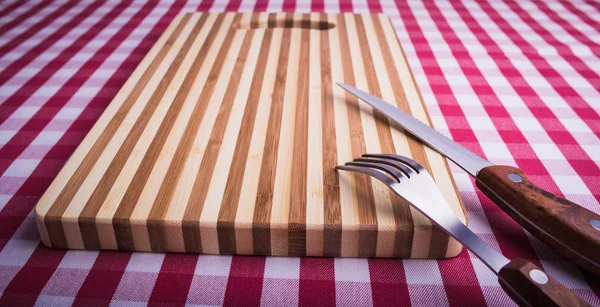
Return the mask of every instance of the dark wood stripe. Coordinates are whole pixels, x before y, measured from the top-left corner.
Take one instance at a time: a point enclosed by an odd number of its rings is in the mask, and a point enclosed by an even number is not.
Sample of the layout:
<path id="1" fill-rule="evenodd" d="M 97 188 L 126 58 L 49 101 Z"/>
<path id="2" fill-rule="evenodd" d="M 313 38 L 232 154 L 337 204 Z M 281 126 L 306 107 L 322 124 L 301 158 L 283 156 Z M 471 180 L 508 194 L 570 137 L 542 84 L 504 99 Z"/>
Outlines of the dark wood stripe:
<path id="1" fill-rule="evenodd" d="M 267 27 L 269 28 L 273 28 L 277 27 L 277 18 L 276 14 L 270 14 L 268 20 Z"/>
<path id="2" fill-rule="evenodd" d="M 208 100 L 204 103 L 198 103 L 195 107 L 171 162 L 163 180 L 156 198 L 150 211 L 147 224 L 152 251 L 166 251 L 167 245 L 166 239 L 164 231 L 166 227 L 165 216 L 167 212 L 174 193 L 177 187 L 181 175 L 190 153 L 192 146 L 208 105 Z M 216 121 L 216 125 L 220 122 Z"/>
<path id="3" fill-rule="evenodd" d="M 409 203 L 404 199 L 393 195 L 393 210 L 396 226 L 393 256 L 398 257 L 407 258 L 411 256 L 413 244 L 414 230 L 414 226 Z M 400 80 L 398 72 L 395 65 L 391 65 L 394 61 L 390 47 L 378 17 L 372 17 L 377 39 L 381 49 L 384 62 L 389 64 L 386 65 L 387 75 L 391 84 L 397 106 L 410 114 L 411 114 L 404 90 L 403 85 Z M 410 135 L 406 134 L 409 147 L 411 151 L 411 156 L 419 161 L 428 161 L 424 157 L 424 149 L 420 143 Z M 398 125 L 393 125 L 393 129 L 400 129 L 404 132 Z"/>
<path id="4" fill-rule="evenodd" d="M 271 44 L 273 33 L 273 29 L 266 29 L 260 49 L 260 52 L 255 69 L 245 109 L 237 139 L 236 145 L 229 172 L 219 213 L 217 225 L 217 230 L 219 245 L 219 252 L 225 254 L 232 254 L 236 253 L 235 227 L 235 221 L 248 155 L 250 145 L 257 111 Z M 245 202 L 249 200 L 242 200 Z"/>
<path id="5" fill-rule="evenodd" d="M 104 174 L 95 189 L 82 211 L 79 218 L 79 224 L 85 248 L 90 249 L 101 249 L 96 226 L 95 218 L 118 176 L 121 172 L 124 166 L 146 126 L 163 97 L 167 89 L 171 83 L 193 43 L 208 17 L 208 14 L 202 14 L 170 66 L 150 98 L 146 106 L 136 121 L 128 135 Z"/>
<path id="6" fill-rule="evenodd" d="M 321 79 L 322 87 L 321 92 L 322 114 L 322 138 L 323 182 L 324 222 L 324 229 L 323 250 L 324 256 L 339 257 L 341 253 L 341 218 L 340 193 L 338 175 L 335 167 L 338 162 L 336 142 L 336 134 L 331 69 L 330 58 L 329 31 L 320 31 L 320 55 Z M 320 14 L 320 22 L 328 22 L 327 14 Z"/>
<path id="7" fill-rule="evenodd" d="M 354 186 L 356 187 L 357 199 L 359 206 L 359 224 L 360 222 L 358 257 L 374 257 L 376 253 L 377 231 L 377 225 L 374 196 L 371 180 L 371 178 L 365 175 L 354 175 L 355 181 Z M 347 108 L 350 133 L 351 150 L 353 157 L 358 157 L 367 152 L 362 127 L 362 122 L 357 98 L 353 95 L 346 93 Z M 350 56 L 347 27 L 345 22 L 344 15 L 339 15 L 337 26 L 339 30 L 339 36 L 344 78 L 344 83 L 352 85 L 355 85 L 355 81 L 353 68 Z"/>
<path id="8" fill-rule="evenodd" d="M 128 95 L 119 109 L 113 117 L 72 176 L 49 209 L 45 217 L 45 222 L 49 238 L 53 247 L 60 248 L 66 248 L 68 247 L 62 223 L 62 216 L 76 193 L 79 189 L 85 180 L 107 145 L 113 137 L 131 108 L 137 100 L 141 93 L 172 46 L 191 17 L 191 14 L 186 14 L 162 47 L 143 74 L 137 84 Z"/>
<path id="9" fill-rule="evenodd" d="M 293 144 L 290 187 L 290 200 L 288 223 L 288 252 L 290 256 L 306 256 L 306 191 L 307 187 L 308 123 L 309 83 L 310 30 L 301 29 L 299 69 L 296 98 L 296 103 Z M 310 15 L 303 14 L 302 22 L 309 22 Z"/>
<path id="10" fill-rule="evenodd" d="M 439 258 L 446 258 L 446 255 L 450 237 L 446 232 L 436 225 L 432 223 L 431 238 L 429 251 L 427 257 L 432 259 Z"/>
<path id="11" fill-rule="evenodd" d="M 375 68 L 372 60 L 372 56 L 361 15 L 354 15 L 357 31 L 357 37 L 360 45 L 362 46 L 361 51 L 362 58 L 369 90 L 371 94 L 381 98 L 381 92 Z M 388 119 L 384 114 L 374 108 L 373 110 L 377 131 L 380 148 L 383 153 L 394 153 L 395 150 Z"/>
<path id="12" fill-rule="evenodd" d="M 259 18 L 260 14 L 252 14 L 250 21 L 250 29 L 254 29 L 259 27 Z"/>
<path id="13" fill-rule="evenodd" d="M 388 195 L 390 197 L 396 225 L 401 227 L 397 227 L 394 248 L 394 253 L 409 253 L 412 248 L 412 243 L 413 231 L 405 231 L 414 228 L 410 208 L 410 204 L 404 199 L 395 195 L 391 190 Z M 378 22 L 375 26 L 377 37 L 384 60 L 388 76 L 396 99 L 402 99 L 406 100 L 401 83 L 399 79 L 398 73 L 390 63 L 394 63 L 387 41 L 383 35 L 383 31 Z M 374 113 L 377 125 L 380 146 L 383 153 L 395 153 L 390 124 L 386 116 L 382 113 L 374 109 Z M 371 59 L 370 48 L 364 48 L 363 59 L 369 85 L 369 89 L 376 97 L 381 97 L 381 93 L 375 69 Z M 361 15 L 355 15 L 357 26 L 358 38 L 362 46 L 368 46 L 368 42 Z M 419 157 L 421 152 L 414 153 L 411 149 L 411 157 Z M 423 145 L 419 144 L 420 150 L 424 153 Z M 409 139 L 409 147 L 411 142 L 415 142 L 415 139 Z M 376 23 L 376 18 L 370 18 Z M 401 233 L 401 237 L 397 236 Z"/>
<path id="14" fill-rule="evenodd" d="M 445 257 L 448 248 L 449 240 L 455 240 L 449 236 L 449 235 L 436 225 L 432 224 L 432 236 L 430 246 L 435 246 L 440 248 L 439 252 L 430 248 L 428 258 L 438 258 Z M 419 101 L 424 111 L 427 121 L 430 126 L 433 126 L 430 116 L 428 112 L 417 83 L 413 74 L 411 72 L 411 82 L 417 89 L 417 93 L 419 97 Z M 425 168 L 429 171 L 434 179 L 435 181 L 435 177 L 428 160 L 424 152 L 424 145 L 420 144 L 423 151 L 423 158 L 417 161 L 421 162 Z M 461 198 L 457 196 L 459 193 L 455 182 L 451 176 L 450 181 L 451 181 L 459 203 L 464 213 L 465 212 L 465 208 Z M 448 160 L 444 158 L 444 163 L 447 174 L 452 174 L 448 164 Z M 408 63 L 405 52 L 402 52 L 404 61 Z M 397 36 L 396 37 L 396 41 L 402 51 L 402 47 Z M 414 146 L 417 147 L 419 142 L 416 138 Z M 391 22 L 388 18 L 388 24 L 389 22 L 391 27 Z M 410 134 L 408 137 L 413 138 Z M 468 215 L 464 215 L 466 219 Z"/>
<path id="15" fill-rule="evenodd" d="M 359 45 L 365 47 L 361 49 L 361 54 L 368 86 L 370 92 L 377 97 L 381 97 L 381 92 L 372 58 L 371 50 L 369 46 L 363 21 L 361 15 L 354 15 Z M 377 110 L 373 109 L 374 117 L 378 136 L 379 146 L 382 153 L 395 153 L 395 149 L 388 120 L 386 116 Z M 391 202 L 392 208 L 400 205 L 398 197 L 393 192 L 388 190 L 387 192 Z"/>
<path id="16" fill-rule="evenodd" d="M 286 28 L 293 28 L 294 26 L 294 22 L 295 18 L 293 13 L 288 13 L 287 12 L 286 17 L 283 22 L 284 24 L 283 26 Z"/>
<path id="17" fill-rule="evenodd" d="M 291 29 L 287 28 L 283 30 L 281 46 L 277 67 L 274 87 L 271 100 L 271 105 L 266 137 L 261 164 L 253 221 L 253 245 L 255 254 L 267 255 L 271 255 L 270 222 L 275 180 L 276 176 L 277 155 L 278 151 L 282 117 L 282 113 L 285 93 L 285 88 L 288 64 L 291 41 Z"/>
<path id="18" fill-rule="evenodd" d="M 446 258 L 447 251 L 451 240 L 456 240 L 450 236 L 438 226 L 432 223 L 432 231 L 431 246 L 439 247 L 439 251 L 432 250 L 431 247 L 428 257 L 433 258 Z M 456 183 L 452 177 L 450 178 L 454 191 L 458 194 L 458 189 Z M 450 168 L 447 159 L 444 158 L 444 163 L 446 171 L 450 174 Z M 457 197 L 460 206 L 464 213 L 464 205 L 461 198 Z M 426 112 L 428 119 L 430 123 L 429 114 Z M 464 214 L 465 220 L 468 217 Z"/>
<path id="19" fill-rule="evenodd" d="M 399 73 L 395 65 L 386 65 L 386 67 L 394 94 L 397 106 L 410 114 L 412 114 L 403 86 L 399 78 Z M 433 175 L 432 168 L 426 155 L 424 145 L 410 134 L 405 133 L 411 153 L 411 157 L 422 165 Z M 391 50 L 389 44 L 390 43 L 386 38 L 379 18 L 373 18 L 374 27 L 382 52 L 385 63 L 394 63 Z M 434 229 L 438 226 L 433 225 L 431 241 L 429 246 L 435 246 L 435 248 L 429 248 L 430 253 L 434 253 L 438 250 L 443 250 L 443 255 L 445 255 L 450 237 L 444 232 L 439 229 Z M 414 226 L 409 228 L 399 229 L 396 233 L 396 241 L 395 252 L 402 253 L 404 249 L 403 246 L 404 242 L 412 242 L 413 239 L 408 236 L 412 234 L 414 237 Z M 409 208 L 410 204 L 403 199 L 398 198 L 403 202 L 400 206 L 393 206 L 399 208 L 403 208 L 402 212 L 395 212 L 402 222 L 409 218 L 412 225 L 412 215 Z M 423 100 L 418 90 L 422 107 L 426 110 L 426 106 L 423 104 Z M 431 126 L 431 121 L 427 112 L 425 112 L 427 116 L 427 121 Z M 395 129 L 399 129 L 404 132 L 402 128 L 397 125 L 393 125 Z M 429 255 L 430 257 L 439 258 L 444 256 L 433 255 Z M 411 77 L 414 85 L 416 86 L 414 78 L 411 72 Z M 396 36 L 396 43 L 400 46 L 398 38 Z M 405 231 L 412 228 L 413 233 Z M 446 161 L 446 169 L 450 172 Z M 399 234 L 402 238 L 397 238 Z M 402 257 L 409 257 L 410 255 Z"/>
<path id="20" fill-rule="evenodd" d="M 193 84 L 222 23 L 225 16 L 219 15 L 201 48 L 192 64 L 167 113 L 143 158 L 142 161 L 117 209 L 113 218 L 113 226 L 115 233 L 118 249 L 131 250 L 134 248 L 132 235 L 129 223 L 129 219 L 134 209 L 152 170 L 152 166 L 156 163 L 162 148 L 172 128 L 184 102 Z M 231 43 L 232 38 L 230 37 L 225 39 L 221 50 L 223 54 L 228 50 Z M 225 55 L 222 55 L 220 63 L 216 60 L 211 71 L 213 70 L 220 71 Z M 208 83 L 203 90 L 211 86 Z M 214 74 L 215 81 L 218 74 Z"/>
<path id="21" fill-rule="evenodd" d="M 229 119 L 248 53 L 254 32 L 256 31 L 246 31 L 240 50 L 233 69 L 235 73 L 231 75 L 226 89 L 225 94 L 216 119 L 195 180 L 190 198 L 189 198 L 183 220 L 183 232 L 186 251 L 189 252 L 201 250 L 201 246 L 192 246 L 191 242 L 201 242 L 200 235 L 200 226 L 199 221 L 206 198 L 224 135 Z"/>
<path id="22" fill-rule="evenodd" d="M 145 60 L 148 67 L 137 71 L 142 77 L 129 91 L 122 93 L 124 100 L 112 111 L 116 114 L 106 119 L 107 131 L 100 131 L 90 150 L 82 153 L 82 163 L 70 178 L 64 178 L 65 189 L 56 191 L 54 203 L 47 204 L 48 215 L 43 218 L 50 240 L 58 235 L 57 247 L 67 247 L 67 238 L 71 238 L 71 228 L 63 228 L 65 212 L 76 206 L 82 211 L 77 220 L 85 249 L 99 249 L 105 238 L 103 228 L 95 223 L 112 222 L 119 250 L 144 249 L 148 243 L 137 241 L 138 231 L 148 232 L 152 251 L 166 251 L 183 243 L 187 252 L 203 252 L 202 245 L 223 254 L 237 254 L 235 219 L 239 207 L 247 204 L 241 193 L 252 141 L 261 95 L 270 95 L 268 123 L 260 122 L 265 129 L 262 158 L 252 179 L 257 188 L 252 219 L 252 232 L 237 233 L 237 239 L 253 240 L 239 245 L 258 255 L 269 255 L 273 253 L 271 236 L 284 236 L 288 249 L 282 252 L 295 256 L 306 255 L 306 249 L 320 243 L 307 241 L 307 213 L 308 167 L 314 168 L 308 157 L 308 141 L 317 141 L 321 143 L 323 175 L 323 204 L 322 247 L 324 256 L 340 256 L 342 249 L 342 214 L 338 173 L 333 170 L 339 159 L 336 144 L 337 132 L 349 133 L 350 156 L 357 157 L 367 150 L 365 138 L 377 137 L 382 152 L 395 152 L 391 129 L 401 129 L 377 111 L 373 111 L 376 135 L 364 135 L 360 102 L 347 92 L 342 105 L 348 114 L 346 131 L 337 131 L 333 93 L 333 80 L 351 84 L 362 83 L 372 94 L 390 93 L 398 106 L 410 112 L 405 90 L 413 89 L 414 76 L 396 65 L 394 54 L 398 49 L 388 22 L 379 16 L 353 15 L 336 16 L 338 23 L 329 31 L 314 32 L 307 29 L 311 25 L 327 23 L 330 16 L 323 14 L 311 21 L 311 15 L 277 17 L 274 13 L 267 16 L 237 14 L 229 28 L 232 15 L 220 15 L 215 25 L 206 24 L 216 16 L 196 15 L 194 22 L 189 13 L 170 27 L 179 33 L 161 37 L 167 42 L 155 47 L 156 58 Z M 392 246 L 385 247 L 395 257 L 412 257 L 415 243 L 430 245 L 421 256 L 441 258 L 448 252 L 448 236 L 434 226 L 425 242 L 416 242 L 412 210 L 403 199 L 392 196 L 392 213 L 396 226 Z M 375 192 L 369 176 L 353 175 L 352 181 L 357 223 L 358 232 L 350 235 L 358 247 L 358 257 L 377 256 L 378 227 Z M 123 199 L 117 200 L 115 216 L 105 221 L 96 220 L 102 206 L 109 199 L 119 177 L 148 125 L 158 128 L 147 151 L 140 153 L 141 165 L 131 172 L 132 180 L 122 187 Z M 290 194 L 282 204 L 273 203 L 280 140 L 291 138 L 288 170 Z M 165 149 L 165 143 L 174 128 L 188 95 L 200 75 L 208 78 L 196 91 L 185 120 L 176 127 L 182 136 L 168 147 L 171 155 L 164 163 L 160 178 L 150 177 Z M 175 238 L 165 219 L 180 184 L 187 184 L 191 191 L 190 198 L 177 205 L 185 206 L 181 223 L 183 238 Z M 206 112 L 216 116 L 215 124 L 203 133 L 210 138 L 203 146 L 204 156 L 197 158 L 191 180 L 183 176 L 193 144 Z M 310 107 L 310 77 L 320 75 L 321 114 L 311 119 Z M 212 180 L 222 148 L 222 142 L 226 142 L 231 164 L 228 175 L 222 172 L 218 186 Z M 79 204 L 72 202 L 96 166 L 102 170 L 95 174 L 100 181 L 87 192 L 90 198 Z M 409 136 L 406 152 L 430 169 L 424 146 Z M 169 64 L 155 88 L 144 89 L 169 51 L 173 61 Z M 283 205 L 288 222 L 283 229 L 271 229 L 282 225 L 272 218 L 272 205 Z M 129 112 L 138 99 L 144 99 L 125 133 L 117 134 Z M 102 166 L 98 161 L 115 136 L 125 140 L 113 147 L 115 154 Z M 321 140 L 309 139 L 309 123 L 314 120 L 322 121 Z M 294 116 L 292 126 L 284 127 L 287 135 L 281 136 L 283 107 L 292 107 L 285 116 Z M 198 53 L 190 54 L 191 47 L 200 32 L 209 32 Z M 298 86 L 291 105 L 285 106 L 285 85 Z M 333 78 L 330 61 L 335 58 L 342 61 L 339 81 Z M 234 147 L 233 139 L 224 140 L 229 124 L 239 125 Z M 219 204 L 211 200 L 210 184 L 224 193 Z M 166 105 L 161 105 L 169 85 L 174 86 L 175 98 Z M 293 65 L 298 80 L 288 84 L 288 65 Z M 133 212 L 146 226 L 141 229 L 130 224 Z M 335 51 L 331 49 L 330 36 L 339 33 L 340 42 Z M 149 188 L 155 190 L 149 203 L 139 203 Z M 274 88 L 271 93 L 261 93 L 266 77 Z M 353 62 L 364 66 L 364 72 L 355 76 Z M 215 102 L 216 85 L 227 91 Z M 315 67 L 309 60 L 318 51 L 321 57 Z M 274 46 L 273 37 L 282 33 L 281 45 Z M 202 215 L 205 203 L 210 207 L 210 218 Z M 238 32 L 241 18 L 247 21 L 244 32 Z M 166 116 L 149 121 L 159 109 Z M 278 25 L 279 29 L 257 29 L 262 25 Z M 379 55 L 384 65 L 380 67 L 371 61 Z M 281 52 L 277 59 L 268 53 L 275 48 Z M 320 48 L 311 43 L 314 33 L 319 41 Z M 240 85 L 249 92 L 237 97 Z M 170 49 L 178 38 L 182 48 Z M 292 32 L 298 44 L 291 50 Z M 410 101 L 410 107 L 420 109 L 417 101 Z M 346 20 L 356 24 L 350 33 Z M 223 73 L 225 65 L 233 69 L 232 73 Z M 194 61 L 183 62 L 186 56 L 196 57 Z M 142 209 L 148 216 L 139 216 L 136 209 Z M 192 33 L 181 37 L 185 27 Z M 289 63 L 291 53 L 297 62 Z M 242 81 L 242 73 L 245 68 L 247 77 Z M 206 59 L 208 52 L 217 58 Z M 177 69 L 187 70 L 179 76 Z M 241 104 L 243 111 L 233 104 Z"/>
<path id="23" fill-rule="evenodd" d="M 341 217 L 340 219 L 340 223 L 336 224 L 330 223 L 324 224 L 323 243 L 323 257 L 341 257 L 342 247 L 342 230 Z M 326 203 L 325 206 L 329 206 Z"/>

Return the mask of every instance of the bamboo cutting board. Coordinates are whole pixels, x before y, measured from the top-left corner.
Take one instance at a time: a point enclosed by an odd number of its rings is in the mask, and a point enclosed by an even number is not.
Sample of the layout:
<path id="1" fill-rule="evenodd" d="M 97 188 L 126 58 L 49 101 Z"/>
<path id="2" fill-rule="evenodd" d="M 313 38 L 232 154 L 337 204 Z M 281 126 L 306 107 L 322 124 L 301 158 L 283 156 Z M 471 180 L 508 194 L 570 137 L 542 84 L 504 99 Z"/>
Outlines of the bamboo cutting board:
<path id="1" fill-rule="evenodd" d="M 392 102 L 427 123 L 429 119 L 390 21 L 384 15 L 187 13 L 177 16 L 134 72 L 72 156 L 36 206 L 35 216 L 43 242 L 48 246 L 59 248 L 238 254 L 309 256 L 437 258 L 455 256 L 462 248 L 401 199 L 394 196 L 381 184 L 365 176 L 334 171 L 334 167 L 366 153 L 397 153 L 415 158 L 430 170 L 454 212 L 466 223 L 464 211 L 444 158 L 389 124 L 385 117 L 336 86 L 335 81 L 354 85 Z"/>

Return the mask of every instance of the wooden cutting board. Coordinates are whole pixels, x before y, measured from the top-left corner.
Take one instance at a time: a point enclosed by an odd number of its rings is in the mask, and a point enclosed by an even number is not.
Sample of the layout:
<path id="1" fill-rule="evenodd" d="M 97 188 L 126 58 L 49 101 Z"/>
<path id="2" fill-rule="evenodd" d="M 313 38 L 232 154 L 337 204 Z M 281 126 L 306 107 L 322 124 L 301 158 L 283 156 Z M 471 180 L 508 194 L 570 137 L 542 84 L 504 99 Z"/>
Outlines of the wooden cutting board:
<path id="1" fill-rule="evenodd" d="M 455 256 L 462 248 L 399 197 L 394 196 L 381 184 L 365 176 L 335 171 L 333 167 L 366 153 L 397 153 L 415 158 L 430 170 L 446 198 L 450 207 L 466 224 L 466 217 L 445 159 L 406 134 L 397 126 L 390 127 L 385 117 L 336 86 L 334 82 L 346 82 L 391 102 L 425 122 L 429 122 L 425 108 L 390 21 L 385 15 L 188 13 L 177 16 L 134 72 L 69 160 L 36 206 L 35 216 L 43 242 L 48 246 L 59 248 L 238 254 L 310 256 L 437 258 Z"/>

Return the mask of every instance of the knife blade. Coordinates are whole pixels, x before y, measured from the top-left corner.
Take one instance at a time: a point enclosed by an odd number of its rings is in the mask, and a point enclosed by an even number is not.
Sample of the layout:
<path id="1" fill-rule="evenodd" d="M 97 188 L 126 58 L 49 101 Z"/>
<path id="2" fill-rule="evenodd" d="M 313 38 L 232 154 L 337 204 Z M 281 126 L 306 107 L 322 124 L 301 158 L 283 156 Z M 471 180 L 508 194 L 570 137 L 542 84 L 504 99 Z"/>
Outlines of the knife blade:
<path id="1" fill-rule="evenodd" d="M 389 103 L 349 85 L 337 83 L 341 87 L 382 113 L 429 146 L 455 163 L 476 179 L 476 184 L 479 189 L 512 218 L 536 237 L 581 267 L 593 273 L 600 275 L 600 216 L 593 212 L 581 206 L 542 189 L 530 181 L 522 170 L 511 166 L 495 165 L 446 137 L 427 125 Z"/>

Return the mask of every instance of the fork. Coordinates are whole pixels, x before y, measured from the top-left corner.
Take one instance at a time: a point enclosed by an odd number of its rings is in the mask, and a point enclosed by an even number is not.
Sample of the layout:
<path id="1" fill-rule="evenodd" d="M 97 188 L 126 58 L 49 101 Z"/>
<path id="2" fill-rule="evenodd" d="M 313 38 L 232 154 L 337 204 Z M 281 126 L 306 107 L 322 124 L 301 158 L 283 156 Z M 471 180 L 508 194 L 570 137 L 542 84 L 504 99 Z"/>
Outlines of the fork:
<path id="1" fill-rule="evenodd" d="M 430 174 L 422 165 L 407 157 L 391 154 L 366 154 L 344 165 L 336 166 L 336 169 L 366 174 L 382 182 L 397 195 L 408 201 L 413 207 L 426 216 L 446 232 L 464 245 L 498 276 L 499 283 L 508 295 L 518 304 L 522 306 L 589 306 L 587 303 L 529 261 L 517 258 L 511 261 L 483 241 L 462 223 L 446 203 L 444 198 Z"/>

